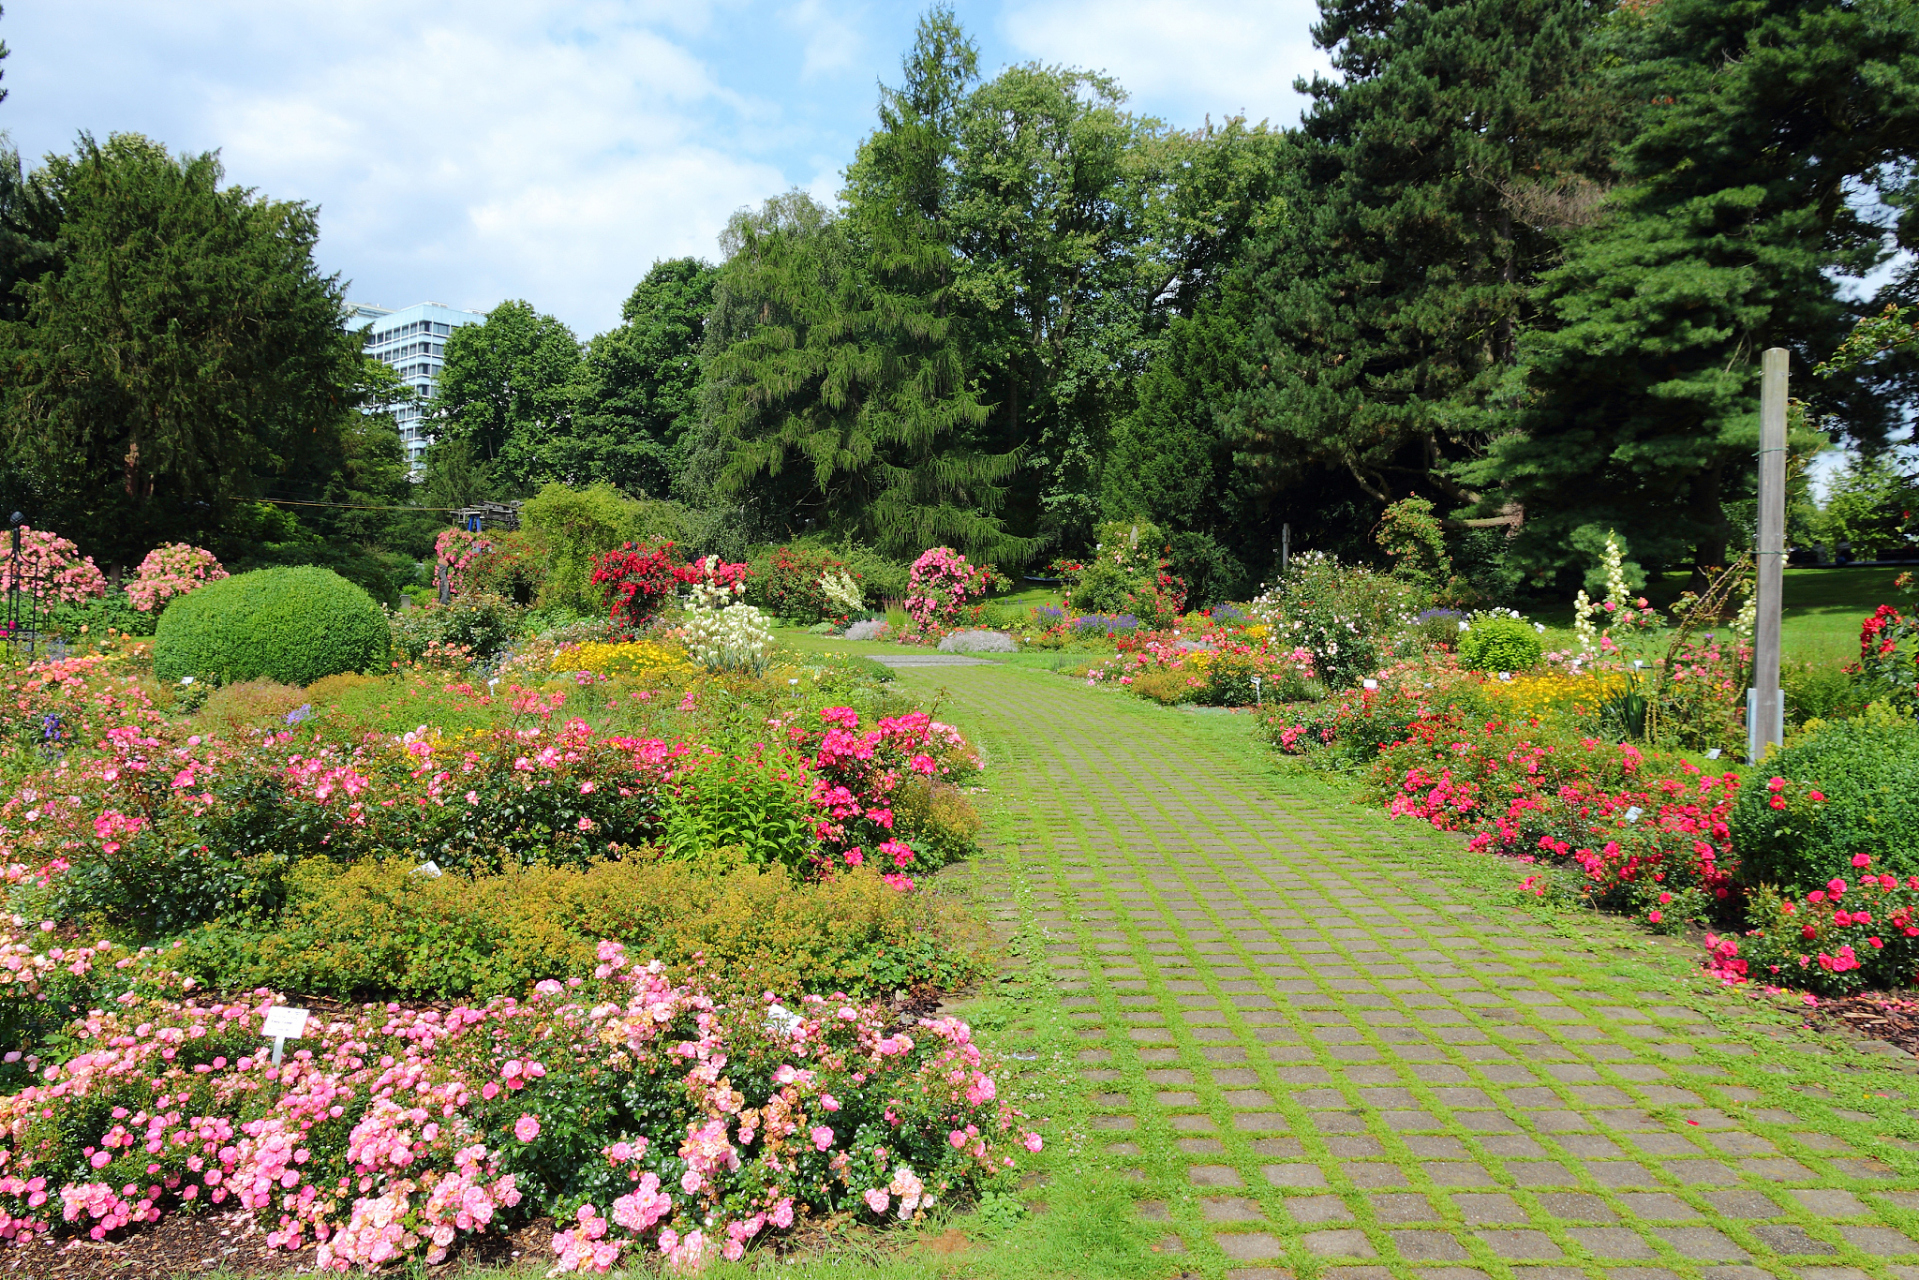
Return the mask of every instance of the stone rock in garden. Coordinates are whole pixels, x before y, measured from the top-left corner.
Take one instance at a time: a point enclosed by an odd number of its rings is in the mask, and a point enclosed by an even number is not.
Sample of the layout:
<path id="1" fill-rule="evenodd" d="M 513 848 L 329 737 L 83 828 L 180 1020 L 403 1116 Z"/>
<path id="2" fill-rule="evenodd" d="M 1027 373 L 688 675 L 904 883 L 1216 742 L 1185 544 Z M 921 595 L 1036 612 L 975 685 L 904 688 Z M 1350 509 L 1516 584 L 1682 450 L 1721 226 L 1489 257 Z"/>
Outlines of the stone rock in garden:
<path id="1" fill-rule="evenodd" d="M 851 623 L 846 629 L 844 635 L 846 639 L 856 641 L 878 640 L 889 630 L 889 623 L 883 619 L 869 619 Z"/>
<path id="2" fill-rule="evenodd" d="M 1183 651 L 1210 651 L 1214 649 L 1214 644 L 1209 641 L 1190 639 L 1179 640 L 1176 647 Z"/>
<path id="3" fill-rule="evenodd" d="M 966 630 L 952 633 L 942 639 L 938 646 L 939 651 L 950 653 L 1011 653 L 1017 651 L 1017 644 L 1009 634 L 990 630 Z"/>

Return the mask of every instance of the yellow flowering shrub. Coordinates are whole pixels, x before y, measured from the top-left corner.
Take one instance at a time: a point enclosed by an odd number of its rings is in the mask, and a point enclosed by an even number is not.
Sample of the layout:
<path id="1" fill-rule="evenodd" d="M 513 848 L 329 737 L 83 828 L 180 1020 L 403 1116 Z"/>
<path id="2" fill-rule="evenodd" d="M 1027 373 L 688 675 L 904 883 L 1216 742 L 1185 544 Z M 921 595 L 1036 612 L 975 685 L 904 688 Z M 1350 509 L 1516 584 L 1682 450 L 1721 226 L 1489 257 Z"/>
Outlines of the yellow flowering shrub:
<path id="1" fill-rule="evenodd" d="M 1625 691 L 1628 681 L 1623 673 L 1551 673 L 1515 674 L 1510 680 L 1489 680 L 1485 686 L 1486 695 L 1513 719 L 1545 719 L 1589 717 L 1609 700 Z"/>
<path id="2" fill-rule="evenodd" d="M 549 670 L 557 672 L 589 671 L 606 675 L 634 675 L 659 672 L 691 672 L 692 666 L 684 650 L 676 646 L 647 641 L 621 643 L 605 642 L 590 642 L 559 649 L 550 659 Z"/>

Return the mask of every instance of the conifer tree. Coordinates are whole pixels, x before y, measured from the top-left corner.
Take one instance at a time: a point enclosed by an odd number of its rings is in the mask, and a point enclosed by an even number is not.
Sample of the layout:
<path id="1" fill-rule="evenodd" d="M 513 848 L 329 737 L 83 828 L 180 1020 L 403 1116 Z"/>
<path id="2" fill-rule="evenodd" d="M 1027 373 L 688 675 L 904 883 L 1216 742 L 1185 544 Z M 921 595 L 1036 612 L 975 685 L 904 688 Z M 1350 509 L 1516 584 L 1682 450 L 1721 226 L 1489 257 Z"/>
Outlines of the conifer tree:
<path id="1" fill-rule="evenodd" d="M 1575 567 L 1576 549 L 1605 527 L 1631 531 L 1635 555 L 1650 565 L 1723 563 L 1732 531 L 1725 507 L 1750 493 L 1757 436 L 1757 373 L 1761 351 L 1775 345 L 1793 350 L 1798 392 L 1830 408 L 1845 389 L 1805 377 L 1842 340 L 1852 314 L 1834 274 L 1864 275 L 1885 255 L 1887 234 L 1853 196 L 1854 188 L 1900 190 L 1919 142 L 1919 8 L 1901 0 L 1667 0 L 1622 8 L 1617 17 L 1615 73 L 1639 115 L 1621 165 L 1629 181 L 1541 288 L 1542 318 L 1526 342 L 1532 397 L 1517 420 L 1523 430 L 1499 440 L 1467 477 L 1524 506 L 1525 524 L 1517 549 L 1538 576 Z M 1853 429 L 1869 435 L 1886 406 L 1855 397 L 1847 416 Z"/>
<path id="2" fill-rule="evenodd" d="M 1289 212 L 1252 262 L 1251 352 L 1256 361 L 1230 411 L 1240 436 L 1271 438 L 1268 462 L 1282 473 L 1322 476 L 1381 505 L 1416 487 L 1464 500 L 1450 468 L 1474 454 L 1510 384 L 1518 331 L 1529 317 L 1528 292 L 1542 269 L 1553 264 L 1564 229 L 1587 215 L 1612 126 L 1605 97 L 1590 88 L 1588 41 L 1595 6 L 1584 0 L 1439 0 L 1426 4 L 1380 4 L 1375 0 L 1323 0 L 1315 36 L 1343 77 L 1300 84 L 1312 96 L 1288 190 Z"/>

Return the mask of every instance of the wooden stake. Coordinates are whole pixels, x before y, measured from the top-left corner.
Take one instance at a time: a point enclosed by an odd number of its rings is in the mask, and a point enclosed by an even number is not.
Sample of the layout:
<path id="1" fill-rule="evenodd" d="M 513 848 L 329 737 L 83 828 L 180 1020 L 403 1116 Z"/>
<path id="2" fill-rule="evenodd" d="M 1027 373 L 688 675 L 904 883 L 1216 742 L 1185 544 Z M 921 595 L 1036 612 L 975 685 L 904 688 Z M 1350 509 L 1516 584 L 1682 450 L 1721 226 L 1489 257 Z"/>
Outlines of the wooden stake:
<path id="1" fill-rule="evenodd" d="M 1764 351 L 1762 369 L 1756 561 L 1757 581 L 1753 690 L 1749 705 L 1748 731 L 1749 759 L 1757 763 L 1770 745 L 1783 739 L 1783 704 L 1780 690 L 1782 593 L 1783 589 L 1787 427 L 1788 351 L 1777 347 Z"/>

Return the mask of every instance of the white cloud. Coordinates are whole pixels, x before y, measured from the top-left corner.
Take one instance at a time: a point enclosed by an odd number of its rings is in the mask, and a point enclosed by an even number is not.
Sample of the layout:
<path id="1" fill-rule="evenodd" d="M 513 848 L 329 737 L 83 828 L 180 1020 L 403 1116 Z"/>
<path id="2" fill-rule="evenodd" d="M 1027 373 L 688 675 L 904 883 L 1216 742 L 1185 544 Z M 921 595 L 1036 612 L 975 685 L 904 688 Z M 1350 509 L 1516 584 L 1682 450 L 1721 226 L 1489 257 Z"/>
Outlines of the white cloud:
<path id="1" fill-rule="evenodd" d="M 1167 117 L 1171 123 L 1191 127 L 1209 112 L 1215 120 L 1243 111 L 1253 121 L 1268 117 L 1279 127 L 1295 123 L 1306 99 L 1291 88 L 1295 77 L 1330 71 L 1323 54 L 1312 46 L 1309 27 L 1318 15 L 1314 0 L 1269 0 L 1265 4 L 1243 0 L 1028 0 L 1007 10 L 1002 24 L 1009 42 L 1028 57 L 1109 72 L 1133 95 L 1136 108 Z"/>
<path id="2" fill-rule="evenodd" d="M 102 43 L 119 80 L 140 83 L 143 94 L 118 101 L 110 79 L 89 96 L 65 92 L 68 117 L 113 102 L 98 130 L 138 128 L 183 149 L 219 146 L 231 180 L 322 205 L 321 259 L 352 280 L 353 298 L 395 307 L 428 298 L 479 309 L 516 295 L 559 315 L 585 335 L 617 321 L 619 304 L 656 257 L 715 254 L 715 236 L 732 210 L 786 188 L 789 179 L 759 146 L 777 130 L 777 110 L 722 85 L 688 39 L 736 17 L 718 3 L 578 4 L 475 0 L 449 7 L 310 0 L 267 6 L 236 2 L 193 5 L 177 21 L 115 0 L 77 0 L 72 24 L 49 20 L 15 34 L 8 5 L 9 43 L 29 45 L 35 73 L 60 57 L 81 59 L 83 43 Z"/>
<path id="3" fill-rule="evenodd" d="M 388 0 L 6 0 L 0 34 L 12 48 L 0 121 L 30 157 L 70 147 L 76 130 L 143 132 L 179 150 L 221 149 L 231 181 L 321 205 L 321 262 L 353 281 L 352 298 L 396 307 L 428 298 L 478 309 L 521 296 L 588 334 L 616 322 L 620 302 L 656 257 L 709 255 L 730 212 L 799 185 L 830 203 L 860 138 L 872 127 L 875 79 L 895 80 L 918 7 L 857 0 L 463 0 L 455 4 L 404 5 Z M 993 74 L 1002 59 L 1033 57 L 1112 71 L 1135 95 L 1135 107 L 1187 126 L 1239 110 L 1289 123 L 1299 108 L 1290 80 L 1320 62 L 1308 43 L 1312 0 L 1024 0 L 960 0 Z"/>
<path id="4" fill-rule="evenodd" d="M 504 296 L 523 296 L 590 333 L 613 322 L 623 297 L 656 257 L 712 252 L 713 234 L 731 210 L 785 184 L 777 167 L 729 152 L 707 140 L 715 122 L 737 115 L 743 106 L 684 46 L 645 26 L 605 24 L 588 39 L 548 35 L 548 12 L 505 5 L 488 12 L 468 4 L 449 16 L 408 22 L 386 39 L 333 65 L 321 64 L 282 87 L 242 94 L 224 109 L 228 162 L 277 192 L 325 185 L 327 251 L 357 277 L 355 294 L 367 295 L 367 273 L 456 305 L 486 306 Z M 402 296 L 378 299 L 388 306 L 417 300 Z"/>
<path id="5" fill-rule="evenodd" d="M 863 54 L 865 43 L 855 21 L 864 16 L 863 9 L 848 4 L 841 0 L 801 0 L 782 15 L 786 24 L 805 35 L 805 49 L 802 80 L 854 69 Z"/>

